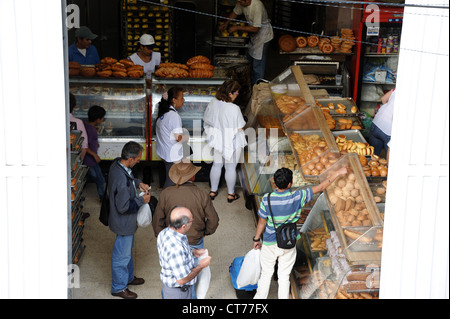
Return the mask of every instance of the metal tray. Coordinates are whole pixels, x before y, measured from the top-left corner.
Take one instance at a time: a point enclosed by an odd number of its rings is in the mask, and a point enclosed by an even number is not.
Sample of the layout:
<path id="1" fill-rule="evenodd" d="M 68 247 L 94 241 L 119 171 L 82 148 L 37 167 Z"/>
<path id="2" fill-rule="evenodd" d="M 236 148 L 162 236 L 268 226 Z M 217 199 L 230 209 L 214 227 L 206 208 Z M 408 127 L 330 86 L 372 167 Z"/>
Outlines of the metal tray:
<path id="1" fill-rule="evenodd" d="M 346 236 L 347 246 L 347 248 L 351 251 L 355 252 L 374 251 L 381 251 L 381 250 L 378 246 L 378 241 L 374 240 L 372 242 L 368 243 L 362 243 L 359 241 L 355 241 L 351 239 Z M 382 227 L 380 226 L 373 226 L 371 227 L 348 227 L 344 228 L 352 231 L 356 231 L 373 238 L 376 235 L 377 229 L 382 229 Z"/>
<path id="2" fill-rule="evenodd" d="M 333 110 L 330 109 L 330 115 L 347 116 L 354 116 L 359 114 L 359 109 L 353 99 L 349 97 L 350 98 L 339 98 L 319 99 L 315 100 L 324 107 L 328 107 L 328 103 L 332 103 L 335 105 L 335 109 Z M 348 113 L 344 114 L 336 113 L 337 105 L 337 103 L 341 103 L 346 106 L 346 112 Z M 351 109 L 354 105 L 357 109 L 357 113 L 353 113 L 352 114 Z"/>
<path id="3" fill-rule="evenodd" d="M 332 115 L 332 118 L 335 120 L 336 124 L 335 129 L 331 130 L 334 131 L 344 131 L 339 128 L 339 119 L 343 118 L 346 119 L 352 119 L 352 125 L 356 126 L 360 126 L 362 128 L 359 130 L 364 130 L 365 128 L 365 127 L 361 119 L 357 115 L 353 114 L 351 115 L 342 115 L 336 116 L 338 115 Z"/>
<path id="4" fill-rule="evenodd" d="M 332 134 L 336 137 L 340 135 L 342 135 L 346 136 L 347 140 L 352 140 L 355 142 L 367 143 L 367 142 L 361 133 L 360 130 L 341 130 L 338 132 L 333 131 Z"/>

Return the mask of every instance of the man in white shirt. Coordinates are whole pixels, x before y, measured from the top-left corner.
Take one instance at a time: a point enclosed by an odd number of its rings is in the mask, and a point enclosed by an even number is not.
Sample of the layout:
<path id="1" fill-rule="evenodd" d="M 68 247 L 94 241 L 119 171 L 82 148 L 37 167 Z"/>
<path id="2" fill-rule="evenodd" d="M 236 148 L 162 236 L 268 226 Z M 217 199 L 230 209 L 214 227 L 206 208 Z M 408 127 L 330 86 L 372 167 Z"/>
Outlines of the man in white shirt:
<path id="1" fill-rule="evenodd" d="M 227 28 L 230 33 L 237 31 L 251 32 L 248 54 L 249 61 L 252 63 L 252 84 L 256 83 L 258 79 L 263 79 L 264 76 L 266 60 L 269 43 L 273 38 L 273 30 L 266 10 L 261 0 L 237 0 L 237 3 L 233 11 L 229 17 L 230 19 L 225 21 L 219 28 L 220 31 L 225 31 Z M 243 14 L 248 22 L 249 26 L 243 26 L 239 25 L 228 27 L 229 23 L 240 15 Z"/>

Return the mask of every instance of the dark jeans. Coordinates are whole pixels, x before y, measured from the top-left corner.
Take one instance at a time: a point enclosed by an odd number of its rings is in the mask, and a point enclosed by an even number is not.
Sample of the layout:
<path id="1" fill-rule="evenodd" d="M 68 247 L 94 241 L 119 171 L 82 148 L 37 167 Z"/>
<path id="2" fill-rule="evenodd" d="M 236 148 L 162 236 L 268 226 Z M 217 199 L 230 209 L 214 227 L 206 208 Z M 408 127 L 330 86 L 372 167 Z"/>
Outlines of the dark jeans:
<path id="1" fill-rule="evenodd" d="M 172 166 L 175 163 L 169 162 L 165 162 L 167 161 L 162 160 L 164 164 L 165 168 L 165 182 L 163 188 L 164 189 L 170 186 L 176 185 L 175 184 L 170 178 L 169 175 L 169 171 Z"/>
<path id="2" fill-rule="evenodd" d="M 382 131 L 374 124 L 372 123 L 370 130 L 369 143 L 370 145 L 374 147 L 374 154 L 379 156 L 384 147 L 386 154 L 388 149 L 387 143 L 390 141 L 391 137 L 387 135 Z"/>
<path id="3" fill-rule="evenodd" d="M 88 179 L 88 181 L 92 181 L 96 183 L 97 187 L 97 189 L 100 200 L 102 200 L 105 192 L 105 179 L 101 170 L 100 166 L 97 163 L 97 165 L 90 167 L 89 168 L 87 173 Z"/>
<path id="4" fill-rule="evenodd" d="M 252 66 L 252 86 L 260 79 L 264 79 L 265 70 L 266 64 L 267 53 L 269 46 L 270 42 L 266 42 L 264 45 L 262 57 L 261 61 L 253 58 L 248 54 L 247 53 L 247 57 Z"/>

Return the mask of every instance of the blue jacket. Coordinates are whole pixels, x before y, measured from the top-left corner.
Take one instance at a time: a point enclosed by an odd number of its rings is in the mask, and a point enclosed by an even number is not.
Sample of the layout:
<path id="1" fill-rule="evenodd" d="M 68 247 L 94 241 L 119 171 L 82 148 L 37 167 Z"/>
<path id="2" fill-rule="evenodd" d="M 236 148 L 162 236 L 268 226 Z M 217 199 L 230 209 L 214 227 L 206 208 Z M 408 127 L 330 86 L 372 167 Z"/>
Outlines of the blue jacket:
<path id="1" fill-rule="evenodd" d="M 141 197 L 137 197 L 136 190 L 141 182 L 140 179 L 132 178 L 119 163 L 121 158 L 116 158 L 112 164 L 109 171 L 108 192 L 110 204 L 109 227 L 115 234 L 124 236 L 133 235 L 137 229 L 137 213 L 139 209 L 144 203 L 144 199 Z"/>
<path id="2" fill-rule="evenodd" d="M 87 50 L 86 51 L 86 57 L 81 54 L 76 46 L 75 42 L 74 44 L 73 44 L 69 47 L 68 54 L 68 58 L 69 62 L 75 61 L 83 65 L 94 65 L 100 63 L 100 59 L 96 47 L 91 44 Z"/>

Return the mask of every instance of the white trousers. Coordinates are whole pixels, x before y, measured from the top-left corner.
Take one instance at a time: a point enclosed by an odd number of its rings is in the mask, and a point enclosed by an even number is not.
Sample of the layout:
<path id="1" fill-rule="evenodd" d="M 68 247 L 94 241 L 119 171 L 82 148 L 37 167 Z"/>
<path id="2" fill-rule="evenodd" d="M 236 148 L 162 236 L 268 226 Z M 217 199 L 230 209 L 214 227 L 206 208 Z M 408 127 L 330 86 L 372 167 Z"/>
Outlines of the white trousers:
<path id="1" fill-rule="evenodd" d="M 289 277 L 296 260 L 297 251 L 295 247 L 291 249 L 281 249 L 275 244 L 270 246 L 262 245 L 260 256 L 261 274 L 258 284 L 257 292 L 253 299 L 266 299 L 268 295 L 275 264 L 278 259 L 278 299 L 289 299 L 290 284 Z"/>

